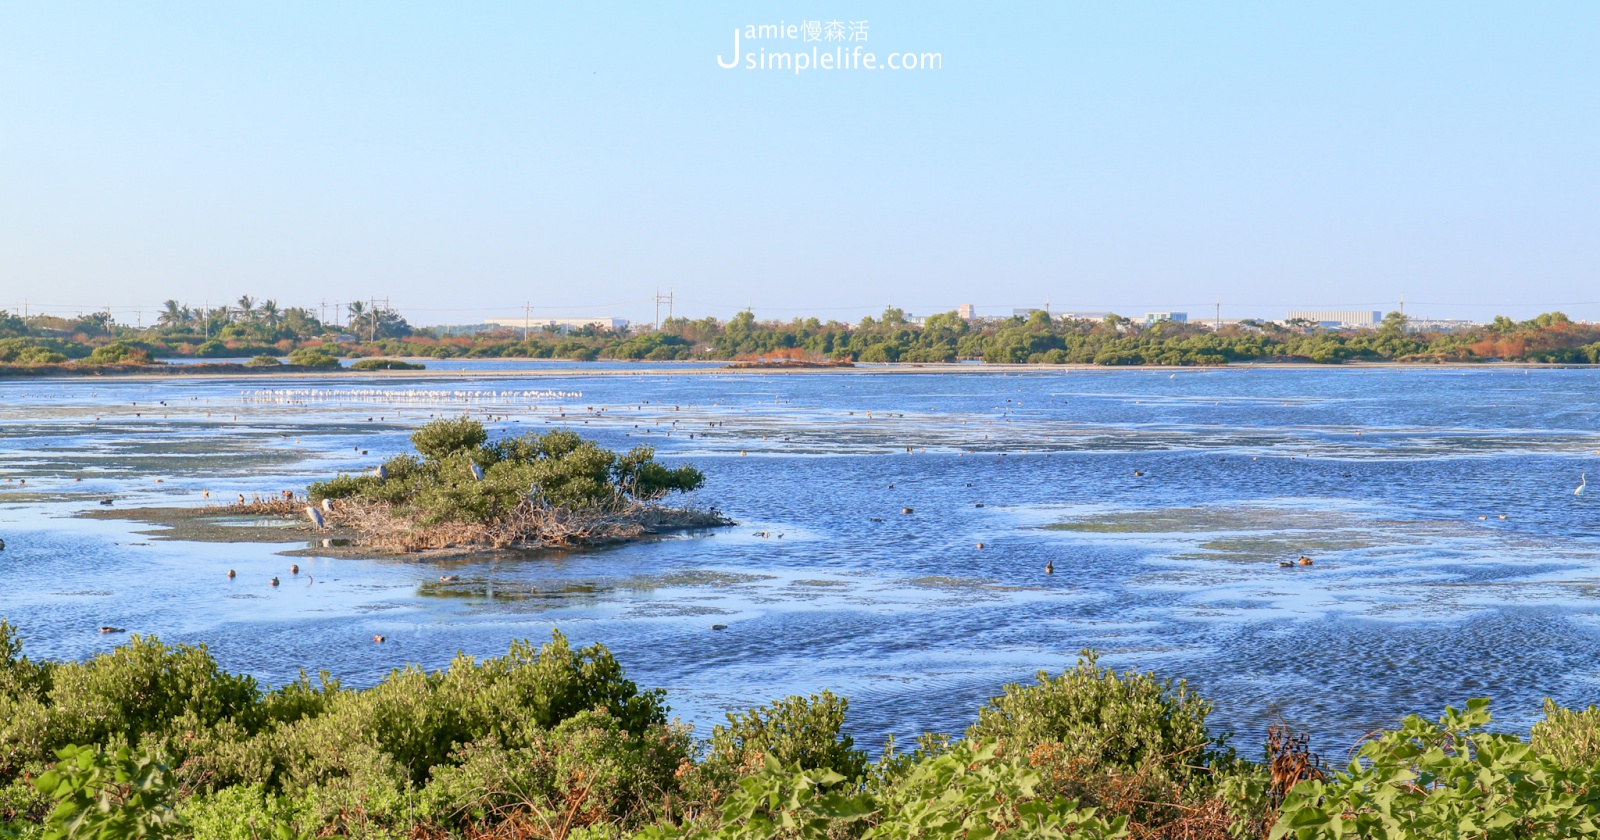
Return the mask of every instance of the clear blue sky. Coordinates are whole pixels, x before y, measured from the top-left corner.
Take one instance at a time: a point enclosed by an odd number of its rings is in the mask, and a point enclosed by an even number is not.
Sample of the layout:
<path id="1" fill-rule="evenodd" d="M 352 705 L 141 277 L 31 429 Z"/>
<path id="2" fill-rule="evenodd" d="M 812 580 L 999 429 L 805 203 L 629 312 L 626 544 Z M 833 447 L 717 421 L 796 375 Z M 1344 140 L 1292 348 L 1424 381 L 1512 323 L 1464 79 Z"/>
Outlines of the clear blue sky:
<path id="1" fill-rule="evenodd" d="M 1575 317 L 1600 318 L 1600 3 L 1133 3 L 943 4 L 824 0 L 793 3 L 384 3 L 11 2 L 0 6 L 0 307 L 116 308 L 119 319 L 171 297 L 197 304 L 251 294 L 291 305 L 385 296 L 417 323 L 464 323 L 522 311 L 650 318 L 655 289 L 676 290 L 678 314 L 857 318 L 891 303 L 921 315 L 971 302 L 990 314 L 1049 301 L 1054 308 L 1210 311 L 1219 294 L 1227 316 L 1280 316 L 1287 307 L 1392 308 L 1403 293 L 1411 313 L 1442 317 L 1528 316 L 1558 305 Z M 867 20 L 867 50 L 940 53 L 939 70 L 723 70 L 735 27 L 781 21 Z M 741 45 L 795 50 L 794 41 Z"/>

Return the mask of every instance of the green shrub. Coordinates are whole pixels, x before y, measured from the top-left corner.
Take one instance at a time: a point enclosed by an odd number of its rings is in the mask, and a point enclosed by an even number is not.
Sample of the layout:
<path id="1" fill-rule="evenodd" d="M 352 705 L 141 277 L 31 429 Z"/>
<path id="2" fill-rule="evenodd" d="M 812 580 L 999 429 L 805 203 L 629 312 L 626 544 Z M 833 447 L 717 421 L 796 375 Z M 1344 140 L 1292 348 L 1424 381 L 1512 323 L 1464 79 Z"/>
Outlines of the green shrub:
<path id="1" fill-rule="evenodd" d="M 979 710 L 978 721 L 967 732 L 968 739 L 997 741 L 1008 751 L 1029 754 L 1055 791 L 1099 805 L 1098 793 L 1131 785 L 1138 787 L 1133 800 L 1176 804 L 1177 799 L 1208 796 L 1208 765 L 1228 765 L 1235 760 L 1221 738 L 1211 736 L 1205 724 L 1211 703 L 1189 692 L 1184 682 L 1159 679 L 1154 674 L 1129 671 L 1120 674 L 1098 667 L 1095 655 L 1085 650 L 1074 667 L 1053 678 L 1041 671 L 1034 685 L 1009 685 Z M 1136 809 L 1128 814 L 1142 821 L 1160 822 L 1175 815 Z"/>
<path id="2" fill-rule="evenodd" d="M 460 452 L 469 452 L 483 445 L 487 439 L 487 434 L 481 423 L 466 417 L 452 419 L 443 419 L 430 422 L 409 436 L 412 443 L 422 457 L 430 461 L 440 461 Z"/>
<path id="3" fill-rule="evenodd" d="M 276 357 L 271 355 L 258 355 L 249 360 L 246 365 L 252 367 L 274 367 L 281 366 L 282 362 Z"/>
<path id="4" fill-rule="evenodd" d="M 1595 766 L 1600 765 L 1600 709 L 1592 705 L 1581 712 L 1560 707 L 1547 698 L 1544 703 L 1545 719 L 1534 724 L 1530 734 L 1530 745 L 1538 752 L 1551 758 L 1564 767 Z"/>
<path id="5" fill-rule="evenodd" d="M 90 364 L 106 365 L 111 364 L 150 364 L 150 355 L 145 350 L 129 346 L 120 342 L 115 342 L 95 349 L 86 360 Z"/>
<path id="6" fill-rule="evenodd" d="M 54 663 L 48 668 L 47 687 L 31 696 L 10 701 L 0 722 L 0 746 L 6 754 L 0 768 L 12 773 L 47 760 L 51 753 L 68 745 L 116 743 L 148 748 L 169 745 L 173 751 L 168 757 L 182 760 L 191 731 L 210 729 L 226 722 L 251 730 L 259 724 L 258 690 L 253 678 L 223 673 L 204 647 L 166 646 L 154 639 L 135 635 L 126 643 L 86 661 Z"/>
<path id="7" fill-rule="evenodd" d="M 69 357 L 59 350 L 66 343 L 55 340 L 34 340 L 14 337 L 12 338 L 0 338 L 0 363 L 24 365 L 55 364 L 66 362 Z M 81 345 L 74 345 L 83 355 L 87 355 L 89 350 Z"/>
<path id="8" fill-rule="evenodd" d="M 215 792 L 194 796 L 180 803 L 177 808 L 178 815 L 184 821 L 195 840 L 293 840 L 310 834 L 299 827 L 311 822 L 305 800 L 271 793 L 258 783 L 225 788 Z"/>
<path id="9" fill-rule="evenodd" d="M 422 364 L 412 363 L 391 359 L 363 359 L 353 363 L 350 367 L 354 370 L 423 370 L 426 366 Z"/>
<path id="10" fill-rule="evenodd" d="M 489 442 L 482 424 L 466 417 L 432 421 L 410 436 L 421 457 L 401 454 L 385 463 L 386 477 L 345 475 L 309 486 L 312 499 L 358 498 L 395 504 L 427 526 L 444 522 L 490 522 L 528 504 L 573 508 L 592 508 L 638 500 L 653 501 L 672 493 L 699 489 L 705 476 L 691 466 L 669 468 L 654 461 L 654 449 L 640 446 L 620 456 L 566 430 L 536 433 Z M 475 466 L 483 473 L 481 481 L 472 471 Z"/>
<path id="11" fill-rule="evenodd" d="M 188 832 L 172 806 L 177 794 L 169 782 L 165 768 L 146 752 L 135 756 L 126 746 L 113 751 L 90 747 L 65 746 L 56 753 L 60 761 L 33 781 L 36 789 L 57 802 L 45 821 L 44 840 L 113 840 L 186 836 Z"/>
<path id="12" fill-rule="evenodd" d="M 745 772 L 760 768 L 768 757 L 784 766 L 796 765 L 808 770 L 832 770 L 851 780 L 865 778 L 868 763 L 866 754 L 854 748 L 853 738 L 842 730 L 848 707 L 848 700 L 825 691 L 809 697 L 792 696 L 738 715 L 727 714 L 728 724 L 714 727 L 708 749 L 708 762 Z"/>
<path id="13" fill-rule="evenodd" d="M 1378 837 L 1406 840 L 1429 838 L 1484 838 L 1488 840 L 1512 840 L 1516 838 L 1593 836 L 1600 828 L 1600 768 L 1590 763 L 1569 767 L 1553 756 L 1542 754 L 1515 736 L 1484 731 L 1491 720 L 1486 699 L 1473 699 L 1463 712 L 1450 707 L 1436 724 L 1414 715 L 1403 720 L 1399 729 L 1365 742 L 1346 770 L 1327 781 L 1302 781 L 1285 797 L 1280 818 L 1270 833 L 1270 839 L 1317 840 L 1354 837 Z"/>
<path id="14" fill-rule="evenodd" d="M 332 368 L 341 366 L 338 359 L 319 350 L 310 348 L 300 348 L 290 352 L 288 356 L 288 364 L 295 366 Z"/>
<path id="15" fill-rule="evenodd" d="M 996 834 L 1043 838 L 1117 838 L 1126 836 L 1126 818 L 1119 817 L 1109 821 L 1097 815 L 1096 808 L 1079 808 L 1079 803 L 1052 794 L 1038 771 L 1013 752 L 1002 753 L 993 742 L 965 740 L 944 753 L 919 761 L 907 776 L 876 802 L 882 817 L 864 836 L 873 840 L 915 840 L 932 837 L 988 837 Z"/>

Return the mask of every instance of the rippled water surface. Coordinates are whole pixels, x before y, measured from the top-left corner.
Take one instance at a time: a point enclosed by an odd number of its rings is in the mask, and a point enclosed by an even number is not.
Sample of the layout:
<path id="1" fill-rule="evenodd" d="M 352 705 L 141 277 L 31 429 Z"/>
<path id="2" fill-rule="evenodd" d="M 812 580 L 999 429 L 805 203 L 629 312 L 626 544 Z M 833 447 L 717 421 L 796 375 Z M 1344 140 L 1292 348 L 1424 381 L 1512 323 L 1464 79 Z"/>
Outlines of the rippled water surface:
<path id="1" fill-rule="evenodd" d="M 278 684 L 303 670 L 329 670 L 349 684 L 370 684 L 404 662 L 441 667 L 457 652 L 496 656 L 515 638 L 544 638 L 556 627 L 578 642 L 610 645 L 641 684 L 667 687 L 674 711 L 706 732 L 723 712 L 826 687 L 852 697 L 851 726 L 861 742 L 961 728 L 1002 684 L 1070 665 L 1079 649 L 1100 649 L 1104 663 L 1182 676 L 1217 703 L 1217 719 L 1249 743 L 1276 716 L 1310 729 L 1330 751 L 1401 715 L 1489 694 L 1503 723 L 1527 727 L 1544 696 L 1582 706 L 1599 700 L 1600 500 L 1572 493 L 1585 470 L 1600 473 L 1600 372 L 1585 370 L 1322 370 L 724 373 L 691 366 L 669 373 L 622 366 L 585 373 L 488 367 L 419 377 L 0 381 L 0 612 L 20 628 L 32 657 L 83 658 L 126 638 L 98 633 L 100 624 L 208 646 L 224 666 Z M 184 504 L 287 489 L 406 450 L 409 431 L 432 416 L 466 411 L 507 434 L 566 425 L 616 448 L 642 443 L 701 467 L 710 478 L 698 501 L 724 509 L 740 526 L 602 551 L 425 562 L 282 557 L 306 545 L 165 541 L 146 523 L 75 518 L 82 510 Z M 1315 565 L 1279 567 L 1305 554 Z"/>

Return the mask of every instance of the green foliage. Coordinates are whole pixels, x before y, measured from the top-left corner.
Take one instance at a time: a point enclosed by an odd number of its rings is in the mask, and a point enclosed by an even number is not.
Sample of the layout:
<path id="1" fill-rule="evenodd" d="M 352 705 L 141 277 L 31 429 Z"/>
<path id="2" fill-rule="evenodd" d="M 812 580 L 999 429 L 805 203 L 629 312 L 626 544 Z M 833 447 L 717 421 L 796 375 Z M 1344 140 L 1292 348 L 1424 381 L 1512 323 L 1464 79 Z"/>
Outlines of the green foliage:
<path id="1" fill-rule="evenodd" d="M 338 359 L 317 349 L 305 348 L 293 350 L 288 356 L 288 364 L 296 366 L 332 368 L 341 366 Z"/>
<path id="2" fill-rule="evenodd" d="M 851 780 L 859 780 L 867 774 L 867 755 L 854 748 L 852 737 L 842 730 L 849 701 L 827 691 L 808 697 L 792 696 L 738 715 L 727 714 L 728 725 L 714 727 L 708 750 L 710 763 L 734 769 L 759 767 L 770 758 L 783 766 L 797 765 L 812 770 L 832 770 Z"/>
<path id="3" fill-rule="evenodd" d="M 1398 728 L 1364 744 L 1346 770 L 1328 781 L 1303 781 L 1288 794 L 1270 837 L 1315 840 L 1352 837 L 1413 838 L 1477 838 L 1507 840 L 1514 838 L 1592 836 L 1600 830 L 1600 769 L 1590 763 L 1568 768 L 1560 759 L 1541 753 L 1515 736 L 1483 731 L 1491 721 L 1487 699 L 1473 699 L 1464 711 L 1449 708 L 1437 723 L 1411 715 Z"/>
<path id="4" fill-rule="evenodd" d="M 185 828 L 173 808 L 174 793 L 165 768 L 146 752 L 136 755 L 125 746 L 114 751 L 69 745 L 56 752 L 60 761 L 33 781 L 37 790 L 57 802 L 45 822 L 44 840 L 129 840 L 183 836 Z"/>
<path id="5" fill-rule="evenodd" d="M 91 364 L 148 364 L 151 360 L 148 352 L 121 342 L 116 342 L 96 348 L 85 361 Z"/>
<path id="6" fill-rule="evenodd" d="M 196 840 L 300 840 L 314 836 L 309 832 L 299 827 L 311 821 L 305 800 L 271 793 L 260 783 L 223 788 L 213 793 L 199 794 L 180 803 L 176 810 Z"/>
<path id="7" fill-rule="evenodd" d="M 1045 840 L 1098 840 L 1128 836 L 1124 820 L 1104 820 L 1094 810 L 1043 792 L 1040 776 L 1020 760 L 1002 758 L 994 743 L 968 741 L 917 763 L 897 786 L 878 792 L 859 790 L 835 770 L 806 768 L 803 764 L 784 765 L 767 755 L 758 771 L 741 779 L 723 804 L 714 823 L 683 828 L 658 824 L 636 834 L 637 840 L 777 840 L 831 840 L 858 835 L 863 840 L 982 840 L 999 836 Z"/>
<path id="8" fill-rule="evenodd" d="M 620 456 L 564 429 L 489 441 L 481 422 L 466 417 L 432 421 L 410 436 L 421 457 L 402 455 L 385 462 L 386 477 L 345 475 L 309 486 L 312 499 L 360 498 L 399 505 L 402 513 L 415 513 L 423 524 L 450 522 L 490 522 L 527 506 L 593 508 L 659 499 L 672 492 L 688 492 L 703 486 L 705 476 L 691 466 L 669 468 L 655 461 L 653 448 L 638 447 Z"/>
<path id="9" fill-rule="evenodd" d="M 1013 749 L 1024 750 L 1043 746 L 1052 763 L 1071 768 L 1078 779 L 1091 780 L 1108 775 L 1136 775 L 1154 787 L 1172 786 L 1212 762 L 1231 760 L 1220 738 L 1209 734 L 1205 721 L 1212 708 L 1209 702 L 1188 691 L 1185 682 L 1159 679 L 1154 674 L 1129 671 L 1120 674 L 1098 667 L 1095 654 L 1085 650 L 1074 667 L 1054 678 L 1040 671 L 1035 685 L 1007 685 L 1002 696 L 991 699 L 979 712 L 978 721 L 967 732 L 969 739 L 995 739 Z"/>
<path id="10" fill-rule="evenodd" d="M 806 769 L 798 765 L 786 768 L 769 756 L 757 772 L 740 780 L 723 804 L 716 820 L 712 823 L 689 827 L 660 824 L 648 827 L 635 835 L 635 840 L 785 840 L 827 840 L 848 835 L 850 827 L 872 814 L 877 809 L 870 796 L 851 792 L 844 776 L 831 770 Z"/>
<path id="11" fill-rule="evenodd" d="M 1530 744 L 1538 752 L 1551 758 L 1565 767 L 1600 766 L 1600 709 L 1592 705 L 1581 711 L 1562 708 L 1547 698 L 1544 703 L 1545 719 L 1533 725 L 1530 735 Z"/>
<path id="12" fill-rule="evenodd" d="M 400 670 L 364 692 L 345 690 L 324 675 L 316 686 L 304 676 L 271 692 L 261 692 L 250 678 L 219 672 L 203 648 L 167 647 L 139 638 L 87 663 L 27 664 L 8 625 L 0 624 L 7 702 L 30 702 L 28 714 L 0 718 L 9 735 L 0 782 L 0 825 L 8 812 L 41 819 L 51 806 L 66 816 L 88 814 L 88 800 L 111 799 L 86 820 L 125 820 L 143 810 L 170 817 L 167 779 L 149 756 L 162 755 L 176 768 L 184 789 L 195 794 L 181 809 L 198 837 L 238 837 L 349 829 L 353 813 L 372 825 L 402 832 L 421 818 L 453 825 L 464 819 L 488 819 L 534 800 L 557 810 L 579 800 L 593 820 L 648 819 L 659 812 L 661 792 L 677 789 L 679 770 L 692 756 L 686 729 L 668 725 L 662 691 L 641 691 L 602 646 L 574 650 L 558 632 L 542 648 L 516 641 L 505 656 L 481 661 L 460 655 L 445 671 Z M 40 805 L 15 786 L 28 776 L 38 776 L 51 800 L 70 796 L 71 807 Z M 251 836 L 229 828 L 243 822 L 261 829 Z M 58 750 L 62 762 L 55 775 L 44 774 Z M 107 745 L 98 751 L 70 746 L 85 741 Z"/>
<path id="13" fill-rule="evenodd" d="M 668 724 L 663 692 L 640 690 L 602 646 L 574 650 L 558 632 L 542 647 L 514 642 L 506 656 L 481 661 L 461 655 L 445 671 L 397 670 L 371 689 L 347 690 L 323 674 L 262 692 L 250 678 L 220 672 L 203 648 L 169 647 L 140 637 L 88 662 L 31 663 L 9 624 L 0 619 L 0 837 L 291 840 L 342 833 L 364 837 L 539 837 L 557 840 L 980 840 L 1002 836 L 1057 840 L 1143 837 L 1269 836 L 1272 840 L 1577 837 L 1600 834 L 1600 768 L 1594 755 L 1600 710 L 1567 711 L 1550 704 L 1529 740 L 1489 732 L 1488 701 L 1474 700 L 1433 723 L 1414 716 L 1364 744 L 1343 773 L 1294 785 L 1273 813 L 1268 768 L 1222 753 L 1204 729 L 1209 706 L 1177 684 L 1140 673 L 1112 673 L 1087 655 L 1072 670 L 992 699 L 963 741 L 927 736 L 910 756 L 888 749 L 873 774 L 842 729 L 848 704 L 831 694 L 794 697 L 736 716 L 714 730 L 699 761 L 686 727 Z M 1175 782 L 1161 788 L 1146 779 L 1164 775 Z"/>
<path id="14" fill-rule="evenodd" d="M 422 456 L 429 461 L 440 461 L 458 453 L 469 452 L 482 446 L 487 441 L 487 434 L 480 422 L 465 417 L 454 419 L 443 419 L 430 422 L 412 434 L 410 438 L 413 445 Z"/>
<path id="15" fill-rule="evenodd" d="M 0 363 L 23 365 L 56 364 L 66 362 L 69 358 L 64 351 L 69 343 L 57 340 L 14 338 L 0 338 Z M 89 351 L 85 348 L 79 348 L 82 352 L 78 355 L 87 355 Z"/>
<path id="16" fill-rule="evenodd" d="M 1127 836 L 1125 818 L 1106 821 L 1094 808 L 1080 808 L 1078 802 L 1051 795 L 1040 773 L 1014 754 L 1004 758 L 995 742 L 966 740 L 942 754 L 918 762 L 908 775 L 877 802 L 884 818 L 865 835 L 873 840 L 916 840 L 920 838 L 981 838 L 997 836 L 1037 838 L 1115 838 Z"/>
<path id="17" fill-rule="evenodd" d="M 250 367 L 278 367 L 283 364 L 276 356 L 268 355 L 257 355 L 245 364 Z"/>
<path id="18" fill-rule="evenodd" d="M 400 360 L 376 358 L 372 359 L 363 359 L 355 362 L 350 366 L 354 370 L 422 370 L 426 368 L 424 364 L 410 363 Z"/>

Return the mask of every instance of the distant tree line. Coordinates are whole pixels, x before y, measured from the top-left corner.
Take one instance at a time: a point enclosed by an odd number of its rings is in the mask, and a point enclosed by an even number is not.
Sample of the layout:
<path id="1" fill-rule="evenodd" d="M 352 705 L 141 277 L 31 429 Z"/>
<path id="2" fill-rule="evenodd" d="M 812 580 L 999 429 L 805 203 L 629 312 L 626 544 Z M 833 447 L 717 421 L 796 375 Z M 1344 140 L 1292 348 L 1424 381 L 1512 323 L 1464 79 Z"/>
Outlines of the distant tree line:
<path id="1" fill-rule="evenodd" d="M 1210 365 L 1256 361 L 1335 363 L 1351 361 L 1444 362 L 1502 361 L 1600 364 L 1600 326 L 1574 322 L 1558 311 L 1520 322 L 1501 316 L 1481 327 L 1451 332 L 1409 330 L 1406 317 L 1393 311 L 1376 328 L 1330 329 L 1308 322 L 1243 321 L 1216 329 L 1199 323 L 1160 322 L 1146 326 L 1114 314 L 1099 320 L 1053 318 L 1044 311 L 1008 318 L 963 319 L 953 312 L 933 315 L 917 324 L 895 307 L 856 323 L 800 318 L 789 321 L 759 321 L 747 310 L 728 320 L 675 318 L 652 330 L 634 331 L 586 327 L 569 331 L 502 329 L 462 337 L 410 325 L 394 308 L 351 303 L 344 326 L 325 325 L 312 310 L 244 296 L 231 306 L 194 308 L 169 300 L 154 326 L 142 329 L 114 323 L 106 312 L 67 319 L 51 316 L 20 317 L 0 310 L 0 363 L 33 364 L 79 360 L 132 363 L 187 356 L 207 358 L 287 355 L 300 349 L 334 357 L 407 356 L 442 358 L 545 358 L 575 360 L 725 360 L 771 358 L 917 363 L 975 360 L 999 364 Z"/>

